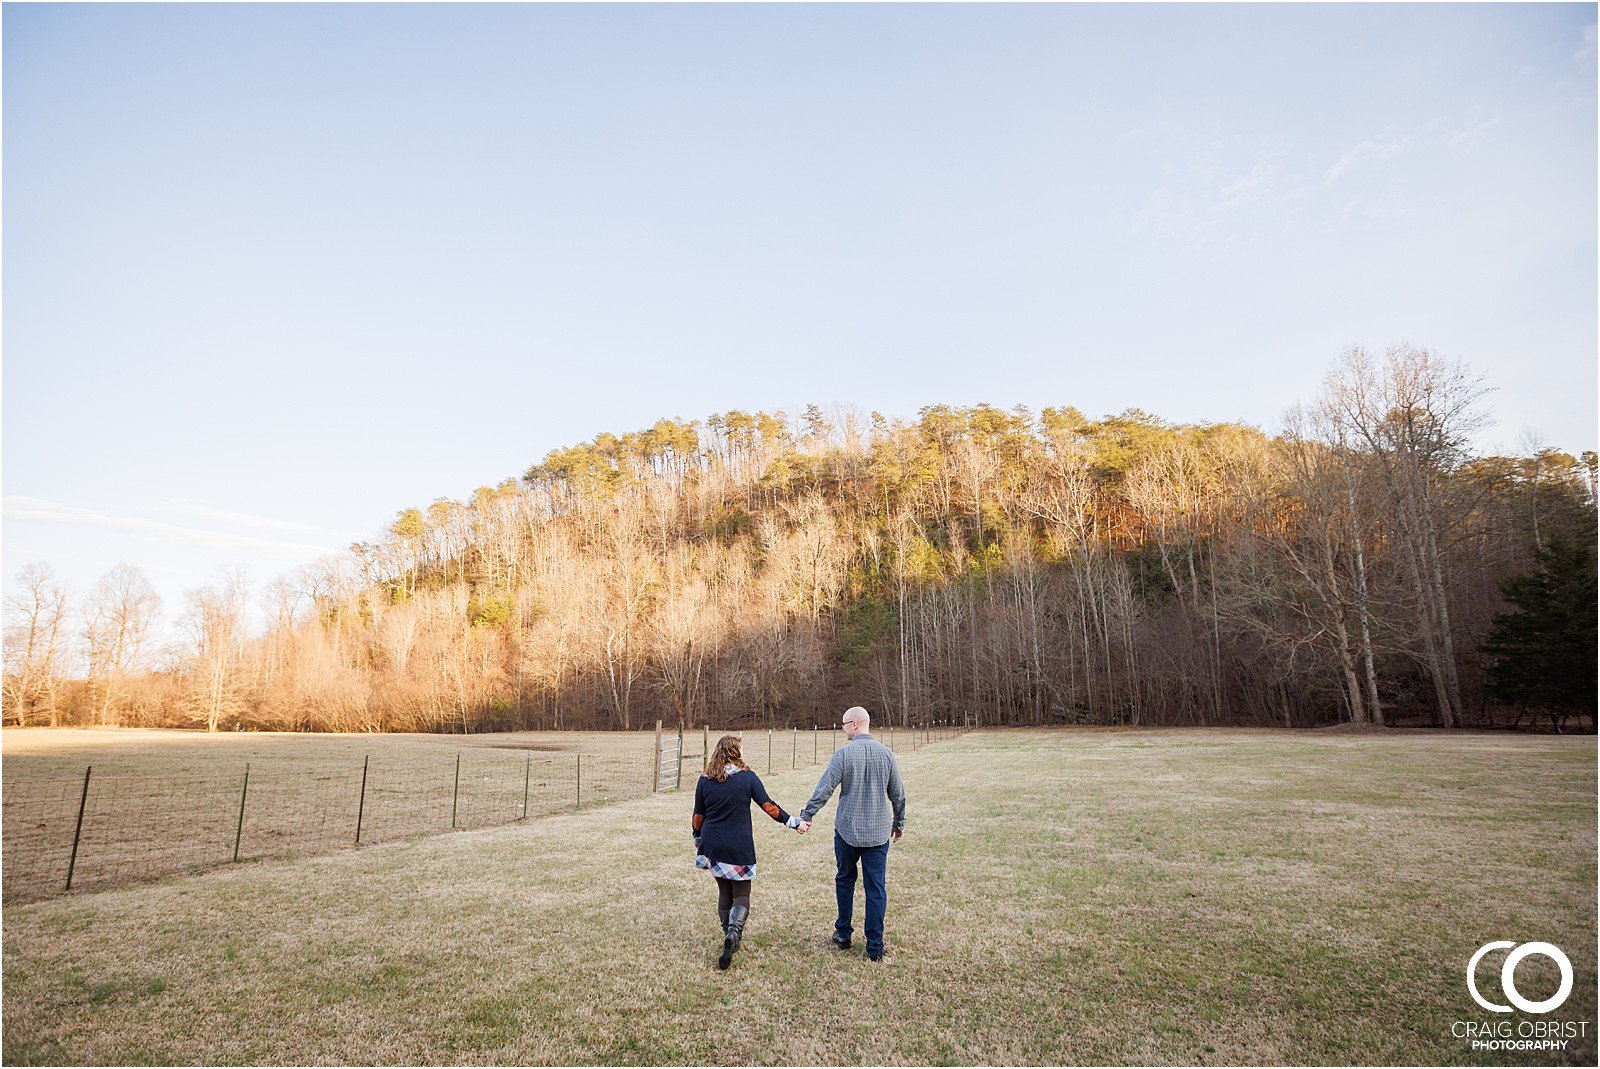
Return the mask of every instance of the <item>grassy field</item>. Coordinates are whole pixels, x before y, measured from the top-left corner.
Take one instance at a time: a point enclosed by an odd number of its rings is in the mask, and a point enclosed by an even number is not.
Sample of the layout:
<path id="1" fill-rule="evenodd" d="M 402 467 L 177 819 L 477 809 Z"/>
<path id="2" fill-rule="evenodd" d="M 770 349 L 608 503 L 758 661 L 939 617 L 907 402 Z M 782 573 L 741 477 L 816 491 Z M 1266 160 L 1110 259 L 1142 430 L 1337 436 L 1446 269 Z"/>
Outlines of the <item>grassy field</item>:
<path id="1" fill-rule="evenodd" d="M 728 973 L 717 973 L 713 885 L 690 866 L 687 793 L 660 795 L 512 826 L 375 846 L 330 856 L 231 867 L 189 878 L 7 908 L 3 914 L 5 1063 L 1149 1063 L 1188 1062 L 1594 1064 L 1596 1007 L 1596 750 L 1594 738 L 1083 729 L 1057 732 L 978 732 L 901 755 L 910 801 L 907 838 L 890 852 L 889 954 L 881 964 L 831 950 L 831 805 L 806 838 L 759 820 L 760 869 L 747 944 Z M 1452 1022 L 1486 1018 L 1465 991 L 1465 961 L 1488 939 L 1544 940 L 1565 948 L 1577 972 L 1572 998 L 1550 1018 L 1589 1021 L 1588 1036 L 1560 1054 L 1474 1054 L 1450 1034 Z M 817 775 L 808 767 L 763 777 L 784 806 L 799 807 Z M 1516 975 L 1525 997 L 1545 998 L 1555 983 L 1533 958 Z"/>

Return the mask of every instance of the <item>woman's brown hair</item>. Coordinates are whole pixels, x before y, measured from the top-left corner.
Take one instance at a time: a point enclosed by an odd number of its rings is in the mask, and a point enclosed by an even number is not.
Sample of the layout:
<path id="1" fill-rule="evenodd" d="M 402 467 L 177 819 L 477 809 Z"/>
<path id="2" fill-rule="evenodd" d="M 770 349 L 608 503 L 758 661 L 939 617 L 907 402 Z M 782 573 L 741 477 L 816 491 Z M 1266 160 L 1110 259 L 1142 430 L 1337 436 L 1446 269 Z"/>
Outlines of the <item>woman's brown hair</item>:
<path id="1" fill-rule="evenodd" d="M 721 737 L 711 755 L 704 772 L 705 776 L 720 782 L 725 782 L 727 778 L 727 770 L 730 765 L 747 768 L 742 759 L 741 739 L 734 735 L 726 735 Z"/>

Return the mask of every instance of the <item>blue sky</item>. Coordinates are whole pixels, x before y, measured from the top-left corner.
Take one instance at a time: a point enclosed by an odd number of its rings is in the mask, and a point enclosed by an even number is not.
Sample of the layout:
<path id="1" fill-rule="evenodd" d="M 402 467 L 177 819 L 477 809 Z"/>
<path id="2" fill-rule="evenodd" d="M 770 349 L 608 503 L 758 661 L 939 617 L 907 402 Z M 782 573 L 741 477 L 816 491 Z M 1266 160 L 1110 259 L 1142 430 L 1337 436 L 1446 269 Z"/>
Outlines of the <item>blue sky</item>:
<path id="1" fill-rule="evenodd" d="M 8 5 L 4 9 L 4 573 L 47 559 L 81 591 L 120 560 L 144 566 L 175 616 L 184 592 L 228 564 L 245 565 L 254 584 L 381 529 L 397 510 L 517 474 L 553 447 L 671 417 L 838 402 L 909 417 L 926 403 L 1071 404 L 1095 415 L 1137 406 L 1176 421 L 1243 420 L 1271 428 L 1287 405 L 1310 396 L 1342 347 L 1410 341 L 1468 361 L 1496 387 L 1482 448 L 1511 450 L 1526 427 L 1573 452 L 1596 445 L 1596 6 L 1012 6 Z"/>

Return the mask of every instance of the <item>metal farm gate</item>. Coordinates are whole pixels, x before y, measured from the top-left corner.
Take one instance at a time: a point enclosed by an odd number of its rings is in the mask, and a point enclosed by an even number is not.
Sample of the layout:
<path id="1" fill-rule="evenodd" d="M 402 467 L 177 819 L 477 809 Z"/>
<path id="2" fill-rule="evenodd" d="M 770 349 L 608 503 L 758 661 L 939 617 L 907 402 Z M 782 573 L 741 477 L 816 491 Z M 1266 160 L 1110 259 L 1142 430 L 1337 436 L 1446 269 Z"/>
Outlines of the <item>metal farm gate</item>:
<path id="1" fill-rule="evenodd" d="M 703 767 L 709 753 L 709 725 L 702 727 L 702 746 L 699 752 L 685 752 L 685 735 L 681 724 L 674 734 L 664 734 L 662 721 L 658 720 L 656 724 L 656 760 L 653 772 L 652 792 L 680 789 L 682 782 L 682 769 L 685 761 L 696 762 L 691 768 Z"/>

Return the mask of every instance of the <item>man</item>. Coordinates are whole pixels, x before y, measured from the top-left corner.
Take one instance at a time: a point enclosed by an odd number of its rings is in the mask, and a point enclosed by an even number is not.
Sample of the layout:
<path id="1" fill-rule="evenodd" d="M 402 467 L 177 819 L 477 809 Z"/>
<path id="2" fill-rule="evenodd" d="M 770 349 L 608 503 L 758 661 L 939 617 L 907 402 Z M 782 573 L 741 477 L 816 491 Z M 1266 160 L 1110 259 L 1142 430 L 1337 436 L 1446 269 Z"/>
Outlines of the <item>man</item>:
<path id="1" fill-rule="evenodd" d="M 889 749 L 871 737 L 868 710 L 858 706 L 846 710 L 841 721 L 848 742 L 834 754 L 815 791 L 800 814 L 802 830 L 808 830 L 812 819 L 839 787 L 841 798 L 835 822 L 837 921 L 832 941 L 841 950 L 851 947 L 853 901 L 858 865 L 865 884 L 865 925 L 867 958 L 878 962 L 884 954 L 883 924 L 886 907 L 886 871 L 889 844 L 901 838 L 905 806 L 904 790 L 896 759 Z"/>

